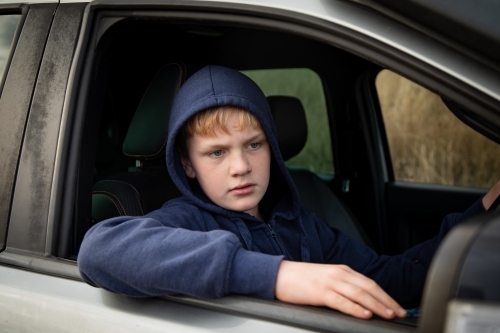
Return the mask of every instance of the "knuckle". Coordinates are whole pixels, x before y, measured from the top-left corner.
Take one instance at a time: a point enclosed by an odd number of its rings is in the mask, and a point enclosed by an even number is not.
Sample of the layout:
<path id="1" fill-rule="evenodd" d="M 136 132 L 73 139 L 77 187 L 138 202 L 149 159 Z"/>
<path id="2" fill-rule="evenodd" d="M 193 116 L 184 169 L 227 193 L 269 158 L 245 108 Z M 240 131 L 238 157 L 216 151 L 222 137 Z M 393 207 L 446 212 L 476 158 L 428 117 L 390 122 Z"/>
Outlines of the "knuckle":
<path id="1" fill-rule="evenodd" d="M 344 264 L 340 264 L 339 266 L 338 264 L 338 268 L 340 268 L 342 270 L 347 271 L 351 270 L 350 267 Z"/>
<path id="2" fill-rule="evenodd" d="M 358 299 L 364 296 L 365 295 L 365 291 L 362 289 L 358 287 L 353 287 L 352 290 L 352 294 L 353 298 Z"/>
<path id="3" fill-rule="evenodd" d="M 379 289 L 379 287 L 377 283 L 373 280 L 369 279 L 369 281 L 367 283 L 367 289 L 371 291 L 374 291 Z"/>

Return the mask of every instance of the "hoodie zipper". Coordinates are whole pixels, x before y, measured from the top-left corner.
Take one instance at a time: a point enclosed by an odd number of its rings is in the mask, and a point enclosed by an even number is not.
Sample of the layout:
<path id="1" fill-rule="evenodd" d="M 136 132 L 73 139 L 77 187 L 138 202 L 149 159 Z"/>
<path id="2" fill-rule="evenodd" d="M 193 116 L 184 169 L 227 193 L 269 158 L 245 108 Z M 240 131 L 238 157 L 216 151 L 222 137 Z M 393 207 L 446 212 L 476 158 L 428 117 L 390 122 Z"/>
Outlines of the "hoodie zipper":
<path id="1" fill-rule="evenodd" d="M 274 238 L 276 238 L 276 234 L 275 232 L 270 224 L 271 223 L 267 223 L 268 226 L 270 230 L 271 236 Z"/>
<path id="2" fill-rule="evenodd" d="M 285 254 L 284 253 L 278 241 L 277 236 L 270 223 L 266 223 L 270 231 L 271 235 L 278 247 L 281 253 L 281 254 Z"/>

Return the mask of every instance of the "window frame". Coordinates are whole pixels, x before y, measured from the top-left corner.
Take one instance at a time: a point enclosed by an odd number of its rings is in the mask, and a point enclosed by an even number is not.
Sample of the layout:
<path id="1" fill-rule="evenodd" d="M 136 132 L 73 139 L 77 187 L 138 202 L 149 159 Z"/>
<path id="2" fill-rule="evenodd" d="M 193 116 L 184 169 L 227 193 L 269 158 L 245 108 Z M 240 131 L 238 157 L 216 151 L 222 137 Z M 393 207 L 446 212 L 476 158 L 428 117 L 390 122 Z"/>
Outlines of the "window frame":
<path id="1" fill-rule="evenodd" d="M 0 15 L 19 15 L 20 17 L 11 43 L 11 47 L 7 58 L 4 67 L 4 69 L 0 76 L 0 97 L 1 99 L 3 89 L 9 70 L 15 50 L 17 46 L 21 32 L 25 22 L 28 11 L 27 6 L 19 6 L 15 9 L 9 5 L 0 5 Z"/>
<path id="2" fill-rule="evenodd" d="M 40 5 L 13 5 L 1 4 L 0 13 L 19 13 L 21 17 L 12 42 L 12 47 L 1 79 L 0 112 L 9 116 L 9 121 L 0 121 L 0 132 L 6 140 L 1 140 L 2 150 L 6 154 L 2 157 L 9 163 L 0 174 L 0 182 L 1 186 L 0 195 L 0 251 L 4 251 L 7 244 L 7 231 L 9 227 L 12 210 L 13 196 L 25 127 L 28 116 L 38 68 L 43 52 L 43 48 L 52 18 L 47 12 L 51 13 L 55 8 L 54 4 Z M 39 45 L 40 49 L 30 52 L 34 45 Z"/>

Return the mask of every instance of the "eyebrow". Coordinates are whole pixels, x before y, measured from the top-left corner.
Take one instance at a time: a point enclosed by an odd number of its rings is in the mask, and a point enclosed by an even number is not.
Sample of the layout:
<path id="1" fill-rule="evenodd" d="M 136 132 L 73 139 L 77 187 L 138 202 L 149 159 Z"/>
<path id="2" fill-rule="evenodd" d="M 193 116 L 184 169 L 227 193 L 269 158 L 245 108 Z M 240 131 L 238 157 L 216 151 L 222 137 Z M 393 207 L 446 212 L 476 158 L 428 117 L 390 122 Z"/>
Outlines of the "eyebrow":
<path id="1" fill-rule="evenodd" d="M 267 141 L 267 137 L 263 131 L 262 131 L 257 134 L 249 138 L 246 142 L 249 142 L 257 140 L 266 139 Z"/>
<path id="2" fill-rule="evenodd" d="M 228 145 L 226 144 L 219 144 L 215 143 L 217 144 L 211 144 L 203 145 L 200 149 L 204 151 L 209 150 L 225 149 Z M 260 132 L 252 136 L 246 140 L 245 139 L 245 144 L 247 144 L 257 140 L 267 140 L 267 137 L 263 131 L 260 131 Z"/>

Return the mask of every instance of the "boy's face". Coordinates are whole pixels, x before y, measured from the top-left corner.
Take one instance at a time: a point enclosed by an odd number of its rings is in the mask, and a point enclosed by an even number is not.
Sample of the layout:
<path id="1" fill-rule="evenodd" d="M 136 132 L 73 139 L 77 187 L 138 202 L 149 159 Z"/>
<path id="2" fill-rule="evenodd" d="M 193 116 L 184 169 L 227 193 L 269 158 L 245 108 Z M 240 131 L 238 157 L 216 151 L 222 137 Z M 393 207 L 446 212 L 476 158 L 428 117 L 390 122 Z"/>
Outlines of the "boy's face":
<path id="1" fill-rule="evenodd" d="M 238 131 L 238 113 L 234 113 L 227 119 L 227 129 L 229 134 L 219 130 L 214 137 L 210 136 L 201 136 L 197 134 L 187 140 L 187 145 L 188 156 L 182 158 L 182 163 L 187 176 L 191 178 L 196 178 L 205 194 L 217 205 L 230 210 L 245 212 L 262 220 L 259 211 L 258 206 L 267 189 L 269 183 L 271 154 L 269 145 L 266 136 L 263 131 L 248 127 Z"/>

